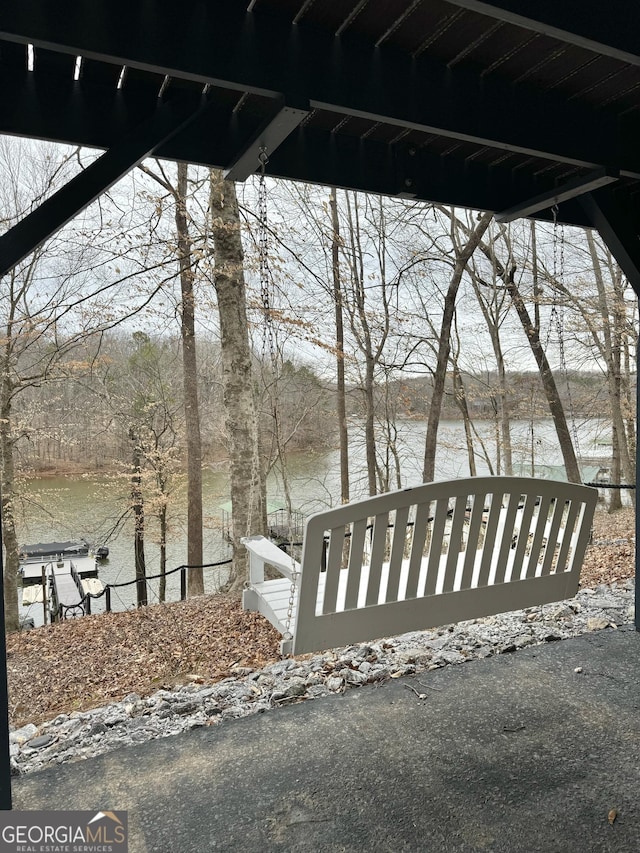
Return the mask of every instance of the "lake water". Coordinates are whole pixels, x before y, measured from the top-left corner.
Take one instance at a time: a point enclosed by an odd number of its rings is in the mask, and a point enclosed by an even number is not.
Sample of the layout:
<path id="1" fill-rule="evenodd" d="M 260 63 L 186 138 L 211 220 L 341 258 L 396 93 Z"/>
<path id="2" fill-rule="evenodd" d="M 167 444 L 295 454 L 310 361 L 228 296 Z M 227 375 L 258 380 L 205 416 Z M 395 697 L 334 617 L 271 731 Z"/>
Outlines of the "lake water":
<path id="1" fill-rule="evenodd" d="M 20 543 L 84 538 L 91 543 L 108 545 L 111 555 L 100 567 L 100 579 L 106 583 L 120 583 L 134 579 L 133 530 L 130 519 L 118 524 L 129 504 L 129 483 L 126 477 L 85 476 L 33 479 L 26 485 L 22 502 L 18 510 Z M 293 507 L 307 515 L 340 502 L 339 453 L 332 451 L 298 453 L 286 462 Z M 562 462 L 551 420 L 515 421 L 512 426 L 514 466 L 523 465 L 522 473 L 530 473 L 532 446 L 536 465 L 558 465 Z M 226 473 L 207 471 L 203 477 L 204 517 L 204 559 L 206 563 L 228 559 L 231 549 L 222 534 L 223 516 L 221 506 L 228 498 L 228 478 Z M 441 423 L 436 469 L 438 479 L 469 476 L 463 425 L 455 420 Z M 400 425 L 399 446 L 402 470 L 402 486 L 416 485 L 421 481 L 426 423 L 406 419 Z M 186 500 L 183 486 L 177 489 L 171 504 L 167 565 L 170 570 L 186 562 Z M 577 425 L 581 456 L 609 458 L 611 448 L 606 445 L 609 427 L 606 420 L 591 419 Z M 352 429 L 350 454 L 352 499 L 366 496 L 366 476 L 363 445 L 357 429 Z M 152 517 L 148 517 L 145 543 L 147 575 L 159 572 L 159 548 L 157 544 L 157 525 Z M 118 611 L 135 605 L 134 585 L 112 591 L 112 607 Z M 476 426 L 492 459 L 495 455 L 492 423 L 478 422 Z M 276 502 L 283 500 L 281 477 L 274 473 L 269 482 L 269 499 Z M 167 578 L 167 600 L 176 600 L 179 596 L 180 573 Z M 216 591 L 220 582 L 218 570 L 205 570 L 206 591 Z M 157 582 L 150 582 L 150 602 L 157 600 Z M 486 463 L 478 457 L 478 474 L 489 473 Z M 41 621 L 41 604 L 28 613 Z M 96 613 L 103 608 L 103 598 L 92 602 Z M 27 615 L 27 608 L 22 608 L 21 616 Z"/>

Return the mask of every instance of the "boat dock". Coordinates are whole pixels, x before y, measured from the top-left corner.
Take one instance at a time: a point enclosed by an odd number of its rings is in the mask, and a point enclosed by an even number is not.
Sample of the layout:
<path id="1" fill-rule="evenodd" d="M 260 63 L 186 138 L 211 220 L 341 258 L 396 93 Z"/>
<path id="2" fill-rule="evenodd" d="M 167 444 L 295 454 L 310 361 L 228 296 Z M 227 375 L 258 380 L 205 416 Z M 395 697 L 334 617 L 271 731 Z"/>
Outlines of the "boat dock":
<path id="1" fill-rule="evenodd" d="M 23 585 L 22 604 L 27 605 L 42 602 L 51 622 L 83 615 L 90 613 L 89 599 L 83 602 L 86 592 L 96 593 L 101 591 L 103 585 L 97 580 L 98 570 L 96 558 L 90 554 L 87 545 L 76 543 L 46 543 L 36 546 L 25 546 L 20 571 Z"/>

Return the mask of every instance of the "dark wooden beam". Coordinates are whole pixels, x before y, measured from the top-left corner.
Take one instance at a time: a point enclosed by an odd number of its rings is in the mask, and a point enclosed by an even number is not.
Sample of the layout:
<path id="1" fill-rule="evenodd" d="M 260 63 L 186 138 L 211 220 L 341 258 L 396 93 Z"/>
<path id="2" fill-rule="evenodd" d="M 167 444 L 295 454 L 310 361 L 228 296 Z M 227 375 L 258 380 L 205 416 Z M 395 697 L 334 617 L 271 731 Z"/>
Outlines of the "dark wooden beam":
<path id="1" fill-rule="evenodd" d="M 553 186 L 544 176 L 535 177 L 523 170 L 515 173 L 509 167 L 487 166 L 478 161 L 467 161 L 435 154 L 404 144 L 388 145 L 371 138 L 365 140 L 314 130 L 306 126 L 293 132 L 270 158 L 266 173 L 277 177 L 295 180 L 302 176 L 310 183 L 334 186 L 427 202 L 493 211 L 508 208 L 524 197 L 531 197 Z M 585 227 L 590 221 L 575 199 L 563 203 L 559 221 Z M 541 211 L 540 218 L 551 220 L 551 211 Z"/>
<path id="2" fill-rule="evenodd" d="M 610 112 L 599 113 L 557 92 L 537 91 L 525 84 L 514 86 L 497 75 L 482 77 L 462 66 L 453 68 L 425 53 L 416 59 L 391 47 L 378 47 L 346 33 L 342 37 L 265 12 L 246 13 L 246 2 L 230 0 L 223 4 L 154 5 L 152 14 L 145 14 L 146 5 L 114 0 L 100 4 L 100 14 L 83 0 L 66 0 L 58 16 L 43 0 L 23 0 L 0 5 L 0 37 L 85 57 L 262 96 L 308 102 L 310 107 L 475 143 L 591 170 L 609 164 L 619 168 L 622 176 L 640 178 L 640 146 L 629 142 L 640 137 L 638 122 L 631 114 L 622 121 Z"/>
<path id="3" fill-rule="evenodd" d="M 637 228 L 637 217 L 631 216 L 624 203 L 624 198 L 609 189 L 603 189 L 583 195 L 579 200 L 592 226 L 597 229 L 631 284 L 636 294 L 640 296 L 640 235 Z"/>
<path id="4" fill-rule="evenodd" d="M 274 177 L 311 182 L 465 207 L 489 210 L 504 210 L 527 198 L 556 190 L 553 179 L 543 172 L 534 177 L 526 170 L 511 170 L 508 165 L 485 165 L 479 160 L 459 160 L 454 156 L 441 156 L 403 143 L 389 144 L 370 137 L 364 140 L 314 129 L 310 123 L 292 131 L 275 152 L 271 152 L 267 172 Z M 102 148 L 114 148 L 119 140 L 130 135 L 141 120 L 150 118 L 157 106 L 157 95 L 100 89 L 92 89 L 90 98 L 81 86 L 69 84 L 68 90 L 60 89 L 55 81 L 37 80 L 28 75 L 4 76 L 10 85 L 0 86 L 0 132 L 12 132 L 18 125 L 29 136 Z M 213 103 L 176 134 L 157 146 L 153 156 L 227 169 L 238 159 L 238 152 L 247 151 L 257 138 L 263 119 L 247 110 L 233 111 L 231 106 L 221 107 Z M 582 226 L 591 224 L 576 202 L 566 202 L 561 207 L 559 222 Z M 550 219 L 550 212 L 540 211 L 539 218 Z"/>
<path id="5" fill-rule="evenodd" d="M 276 114 L 265 122 L 247 143 L 238 153 L 233 161 L 225 171 L 225 179 L 235 181 L 243 181 L 259 169 L 262 155 L 268 159 L 309 113 L 309 109 L 300 109 L 280 102 Z"/>
<path id="6" fill-rule="evenodd" d="M 495 221 L 502 223 L 507 223 L 519 218 L 523 218 L 555 206 L 589 192 L 596 190 L 609 184 L 618 181 L 620 175 L 617 171 L 603 168 L 563 183 L 553 189 L 513 206 L 507 210 L 495 213 Z"/>
<path id="7" fill-rule="evenodd" d="M 0 278 L 121 178 L 125 174 L 153 152 L 158 146 L 172 137 L 209 105 L 202 96 L 197 102 L 192 99 L 174 99 L 159 105 L 154 114 L 92 163 L 31 213 L 0 237 Z"/>
<path id="8" fill-rule="evenodd" d="M 451 4 L 533 31 L 626 63 L 640 66 L 640 44 L 636 36 L 640 29 L 640 6 L 627 0 L 613 0 L 603 7 L 602 3 L 591 0 L 583 0 L 577 9 L 574 4 L 555 0 L 447 0 Z"/>

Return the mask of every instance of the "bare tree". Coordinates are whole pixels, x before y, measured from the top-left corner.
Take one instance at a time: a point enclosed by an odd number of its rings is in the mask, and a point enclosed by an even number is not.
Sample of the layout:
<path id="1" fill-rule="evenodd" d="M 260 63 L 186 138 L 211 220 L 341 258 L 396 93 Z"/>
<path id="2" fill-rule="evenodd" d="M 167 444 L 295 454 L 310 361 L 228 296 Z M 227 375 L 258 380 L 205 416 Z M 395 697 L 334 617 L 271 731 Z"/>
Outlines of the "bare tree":
<path id="1" fill-rule="evenodd" d="M 569 482 L 580 483 L 581 477 L 572 438 L 561 397 L 540 336 L 540 323 L 532 321 L 524 299 L 516 281 L 517 268 L 508 232 L 502 228 L 508 260 L 505 265 L 496 257 L 495 244 L 481 243 L 481 249 L 495 268 L 498 277 L 503 281 L 518 316 L 536 363 L 554 425 Z"/>
<path id="2" fill-rule="evenodd" d="M 243 265 L 244 261 L 237 196 L 234 183 L 224 180 L 221 170 L 210 170 L 210 226 L 215 258 L 214 281 L 219 310 L 222 354 L 222 371 L 226 420 L 230 449 L 233 568 L 230 584 L 232 590 L 239 590 L 245 581 L 247 569 L 247 555 L 239 540 L 245 536 L 265 532 L 261 465 L 252 373 L 252 362 L 246 310 L 246 290 Z"/>
<path id="3" fill-rule="evenodd" d="M 188 596 L 204 594 L 203 568 L 203 548 L 202 467 L 202 443 L 200 427 L 200 411 L 198 393 L 194 287 L 195 273 L 187 205 L 188 197 L 188 166 L 184 163 L 178 163 L 176 181 L 172 182 L 162 164 L 157 162 L 157 172 L 143 165 L 142 170 L 160 184 L 173 198 L 176 235 L 176 250 L 178 262 L 181 293 L 180 312 L 180 328 L 182 343 L 183 371 L 183 391 L 186 433 L 187 493 L 187 563 L 192 567 L 188 574 Z"/>
<path id="4" fill-rule="evenodd" d="M 331 249 L 333 294 L 336 337 L 336 405 L 339 437 L 340 461 L 341 502 L 346 504 L 349 500 L 350 492 L 348 447 L 348 434 L 346 410 L 346 396 L 343 303 L 343 298 L 340 261 L 341 241 L 336 189 L 331 188 L 329 201 L 331 220 Z"/>
<path id="5" fill-rule="evenodd" d="M 438 349 L 433 390 L 429 408 L 425 446 L 423 482 L 431 482 L 435 476 L 435 458 L 437 446 L 437 436 L 451 345 L 451 333 L 458 290 L 467 265 L 478 246 L 492 218 L 492 214 L 482 214 L 473 228 L 468 229 L 469 233 L 464 243 L 459 242 L 453 213 L 451 213 L 451 236 L 455 254 L 454 268 L 445 297 L 443 313 L 438 343 Z"/>
<path id="6" fill-rule="evenodd" d="M 501 328 L 508 314 L 508 300 L 505 289 L 497 286 L 495 267 L 492 267 L 492 278 L 489 287 L 481 286 L 485 283 L 478 271 L 475 263 L 469 269 L 471 283 L 490 338 L 496 364 L 496 381 L 494 389 L 489 389 L 494 416 L 496 420 L 496 468 L 498 473 L 513 474 L 513 460 L 511 436 L 509 395 L 507 385 L 507 371 L 501 336 Z"/>

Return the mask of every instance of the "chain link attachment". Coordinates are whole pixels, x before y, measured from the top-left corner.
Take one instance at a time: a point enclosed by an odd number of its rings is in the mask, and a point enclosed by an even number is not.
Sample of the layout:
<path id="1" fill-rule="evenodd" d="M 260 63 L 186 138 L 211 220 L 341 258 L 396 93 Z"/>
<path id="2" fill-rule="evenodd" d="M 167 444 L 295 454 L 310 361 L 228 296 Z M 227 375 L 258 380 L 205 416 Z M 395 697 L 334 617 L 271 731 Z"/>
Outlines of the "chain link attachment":
<path id="1" fill-rule="evenodd" d="M 295 560 L 293 556 L 293 543 L 290 542 L 292 566 L 291 585 L 289 593 L 287 616 L 285 624 L 285 630 L 283 634 L 283 639 L 292 640 L 293 636 L 291 630 L 291 625 L 293 617 L 293 610 L 295 603 L 295 597 L 299 572 L 295 571 Z"/>
<path id="2" fill-rule="evenodd" d="M 277 374 L 277 362 L 276 341 L 274 329 L 270 295 L 271 275 L 269 265 L 269 239 L 266 179 L 266 169 L 269 159 L 266 148 L 262 146 L 259 151 L 258 160 L 260 165 L 259 172 L 258 197 L 258 237 L 259 271 L 261 301 L 264 317 L 263 346 L 263 354 L 268 346 L 274 374 Z M 288 606 L 283 639 L 288 640 L 293 640 L 291 629 L 299 573 L 296 569 L 296 563 L 293 553 L 293 539 L 291 527 L 291 520 L 289 517 L 289 533 L 291 564 L 291 586 L 289 592 Z M 276 431 L 280 428 L 277 398 L 273 402 L 273 415 Z"/>
<path id="3" fill-rule="evenodd" d="M 565 381 L 568 405 L 571 419 L 570 426 L 571 435 L 577 460 L 581 461 L 581 453 L 573 402 L 567 366 L 564 336 L 564 302 L 558 299 L 557 293 L 558 285 L 564 286 L 565 260 L 565 229 L 564 224 L 558 224 L 559 207 L 556 203 L 552 208 L 553 222 L 553 298 L 545 350 L 548 352 L 551 334 L 551 327 L 555 324 L 558 341 L 558 348 L 561 372 Z M 558 231 L 560 231 L 560 237 L 558 240 Z"/>

